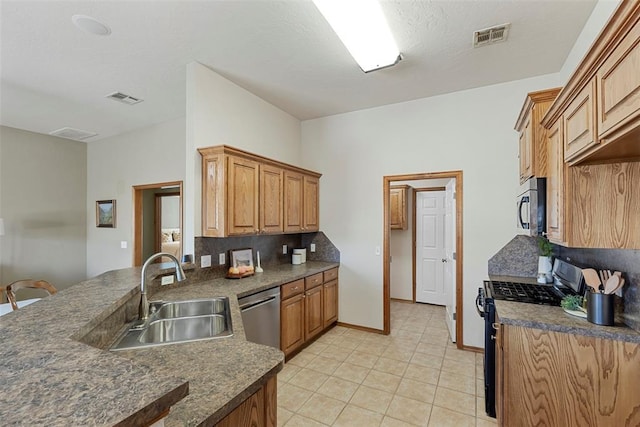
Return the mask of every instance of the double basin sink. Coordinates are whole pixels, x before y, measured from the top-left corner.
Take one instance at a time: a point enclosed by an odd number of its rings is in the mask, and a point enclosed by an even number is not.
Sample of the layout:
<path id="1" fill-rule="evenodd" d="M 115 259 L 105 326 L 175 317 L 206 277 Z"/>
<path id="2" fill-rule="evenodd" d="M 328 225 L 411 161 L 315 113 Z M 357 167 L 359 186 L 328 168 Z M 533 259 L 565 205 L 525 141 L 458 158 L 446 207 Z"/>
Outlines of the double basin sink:
<path id="1" fill-rule="evenodd" d="M 138 321 L 127 327 L 111 348 L 113 351 L 140 348 L 184 342 L 229 337 L 233 335 L 229 304 L 229 300 L 226 296 L 216 298 L 169 302 L 163 301 L 150 302 L 150 317 L 144 322 Z"/>

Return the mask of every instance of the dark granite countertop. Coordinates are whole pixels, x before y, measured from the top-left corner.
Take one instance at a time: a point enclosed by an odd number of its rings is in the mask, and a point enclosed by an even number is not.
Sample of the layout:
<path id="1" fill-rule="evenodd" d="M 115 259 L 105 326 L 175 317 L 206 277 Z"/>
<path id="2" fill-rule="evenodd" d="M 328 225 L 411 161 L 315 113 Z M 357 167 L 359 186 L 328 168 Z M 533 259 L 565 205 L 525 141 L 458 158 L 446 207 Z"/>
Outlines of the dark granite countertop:
<path id="1" fill-rule="evenodd" d="M 236 298 L 331 268 L 339 265 L 335 263 L 309 262 L 300 266 L 284 265 L 273 267 L 256 276 L 239 280 L 216 279 L 184 286 L 167 286 L 150 299 L 182 299 L 226 295 L 230 297 L 234 338 L 169 345 L 134 351 L 112 352 L 93 347 L 75 340 L 112 318 L 114 313 L 138 295 L 141 269 L 137 267 L 108 272 L 63 290 L 34 304 L 0 317 L 0 358 L 3 362 L 0 377 L 0 417 L 3 425 L 91 426 L 138 425 L 171 407 L 171 414 L 164 423 L 169 426 L 211 425 L 221 418 L 282 368 L 284 356 L 278 349 L 246 342 Z"/>
<path id="2" fill-rule="evenodd" d="M 587 319 L 574 316 L 567 313 L 560 307 L 515 302 L 500 300 L 495 300 L 496 309 L 501 323 L 506 324 L 573 334 L 636 343 L 640 344 L 640 334 L 622 323 L 617 321 L 615 326 L 601 326 L 588 322 Z M 513 281 L 536 284 L 536 278 L 529 278 L 505 276 L 496 276 L 490 275 L 490 280 Z"/>

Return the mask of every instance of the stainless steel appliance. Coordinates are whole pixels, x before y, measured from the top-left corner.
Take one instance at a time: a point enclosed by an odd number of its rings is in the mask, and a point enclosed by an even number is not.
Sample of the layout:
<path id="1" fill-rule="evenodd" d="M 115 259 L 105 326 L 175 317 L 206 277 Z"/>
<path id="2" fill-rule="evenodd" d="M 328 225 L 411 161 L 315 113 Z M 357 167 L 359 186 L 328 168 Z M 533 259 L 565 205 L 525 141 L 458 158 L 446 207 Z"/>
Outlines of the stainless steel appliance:
<path id="1" fill-rule="evenodd" d="M 559 306 L 561 300 L 565 295 L 574 294 L 584 294 L 585 284 L 581 269 L 557 258 L 554 263 L 553 272 L 554 284 L 537 284 L 533 278 L 530 282 L 504 281 L 484 281 L 484 288 L 479 288 L 476 300 L 476 308 L 480 316 L 484 318 L 485 327 L 484 342 L 485 346 L 484 355 L 484 373 L 485 409 L 488 416 L 496 417 L 495 394 L 495 363 L 496 315 L 495 300 L 504 300 L 517 302 Z"/>
<path id="2" fill-rule="evenodd" d="M 526 181 L 520 188 L 517 199 L 517 226 L 518 234 L 524 234 L 532 236 L 541 235 L 546 231 L 546 178 L 537 178 L 533 177 Z"/>
<path id="3" fill-rule="evenodd" d="M 280 289 L 277 287 L 254 294 L 243 297 L 238 299 L 240 307 L 246 339 L 249 341 L 274 347 L 280 349 Z"/>

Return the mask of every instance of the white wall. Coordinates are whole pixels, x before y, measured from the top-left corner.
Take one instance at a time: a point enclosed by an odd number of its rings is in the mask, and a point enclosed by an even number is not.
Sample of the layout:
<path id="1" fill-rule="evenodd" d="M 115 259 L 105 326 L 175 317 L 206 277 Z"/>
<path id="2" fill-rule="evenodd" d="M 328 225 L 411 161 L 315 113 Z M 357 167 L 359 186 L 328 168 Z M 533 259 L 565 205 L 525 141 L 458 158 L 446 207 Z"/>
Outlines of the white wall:
<path id="1" fill-rule="evenodd" d="M 185 212 L 184 217 L 185 253 L 193 253 L 193 236 L 201 236 L 200 220 L 201 212 L 201 158 L 196 148 L 226 144 L 277 160 L 296 165 L 300 165 L 300 121 L 292 116 L 228 80 L 203 65 L 194 62 L 187 65 L 187 106 L 186 110 L 187 122 Z"/>
<path id="2" fill-rule="evenodd" d="M 87 276 L 91 277 L 109 270 L 131 267 L 133 259 L 133 186 L 164 182 L 185 180 L 185 118 L 180 118 L 125 134 L 87 144 L 87 162 L 88 172 L 86 210 L 88 215 L 87 228 Z M 104 199 L 116 199 L 117 220 L 116 228 L 96 228 L 95 223 L 95 201 Z M 128 247 L 121 250 L 120 241 L 126 241 Z"/>
<path id="3" fill-rule="evenodd" d="M 413 301 L 413 259 L 412 240 L 413 226 L 412 222 L 413 212 L 413 188 L 409 188 L 407 192 L 407 230 L 390 230 L 389 238 L 390 244 L 390 255 L 392 258 L 390 265 L 390 296 L 392 298 Z"/>
<path id="4" fill-rule="evenodd" d="M 386 175 L 463 170 L 464 308 L 464 344 L 482 347 L 482 323 L 473 306 L 477 289 L 487 276 L 487 260 L 514 236 L 514 227 L 504 226 L 513 223 L 513 203 L 518 187 L 518 139 L 513 127 L 527 92 L 559 85 L 556 74 L 540 77 L 307 121 L 302 123 L 302 150 L 304 166 L 322 172 L 320 202 L 323 231 L 341 251 L 340 321 L 378 329 L 383 328 L 382 291 L 382 258 L 375 255 L 375 246 L 382 246 L 383 225 L 382 178 Z"/>
<path id="5" fill-rule="evenodd" d="M 59 290 L 86 279 L 85 253 L 86 249 L 86 205 L 87 151 L 84 143 L 2 126 L 0 130 L 0 216 L 5 222 L 5 235 L 0 238 L 0 283 L 7 284 L 15 280 L 32 278 L 48 280 Z"/>

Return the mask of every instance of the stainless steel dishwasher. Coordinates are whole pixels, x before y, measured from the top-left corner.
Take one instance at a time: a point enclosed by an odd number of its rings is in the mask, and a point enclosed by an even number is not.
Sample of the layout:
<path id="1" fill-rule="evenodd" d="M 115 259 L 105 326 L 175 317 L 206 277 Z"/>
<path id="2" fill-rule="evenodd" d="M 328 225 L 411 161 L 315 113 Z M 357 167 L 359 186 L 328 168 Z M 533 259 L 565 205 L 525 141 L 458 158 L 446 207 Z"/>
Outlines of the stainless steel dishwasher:
<path id="1" fill-rule="evenodd" d="M 240 306 L 245 334 L 248 341 L 271 346 L 280 349 L 280 288 L 277 287 L 237 299 Z"/>

